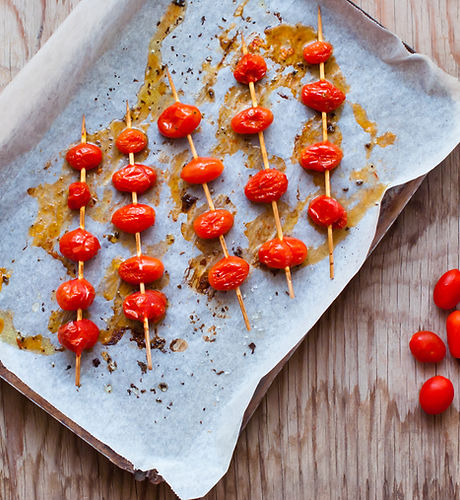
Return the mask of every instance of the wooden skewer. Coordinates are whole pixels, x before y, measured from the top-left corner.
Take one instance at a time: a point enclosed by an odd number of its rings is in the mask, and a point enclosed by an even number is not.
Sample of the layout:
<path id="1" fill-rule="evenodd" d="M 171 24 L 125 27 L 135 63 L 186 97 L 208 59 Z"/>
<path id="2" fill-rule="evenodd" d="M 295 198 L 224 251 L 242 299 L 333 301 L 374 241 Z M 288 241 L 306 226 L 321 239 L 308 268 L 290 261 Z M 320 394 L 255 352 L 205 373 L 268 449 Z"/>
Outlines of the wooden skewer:
<path id="1" fill-rule="evenodd" d="M 332 225 L 327 226 L 328 240 L 329 260 L 330 274 L 330 279 L 334 279 L 334 246 Z M 322 111 L 322 133 L 323 141 L 328 141 L 327 120 L 327 113 Z M 326 196 L 331 197 L 330 174 L 329 170 L 325 170 L 325 192 Z M 323 41 L 323 36 L 321 12 L 319 5 L 318 7 L 318 41 Z M 320 80 L 325 80 L 325 66 L 324 62 L 319 63 L 320 76 Z"/>
<path id="2" fill-rule="evenodd" d="M 283 233 L 277 203 L 276 201 L 272 201 L 272 209 L 274 216 L 277 234 L 279 239 L 283 241 Z M 266 146 L 265 144 L 263 131 L 259 131 L 258 134 L 259 140 L 263 161 L 264 169 L 268 169 L 270 168 Z M 286 266 L 284 269 L 290 297 L 295 298 L 290 267 Z M 253 107 L 257 107 L 258 104 L 256 95 L 254 82 L 249 82 L 249 88 Z M 243 34 L 241 35 L 242 43 L 242 51 L 245 56 L 248 52 L 247 47 Z"/>
<path id="3" fill-rule="evenodd" d="M 250 323 L 247 314 L 242 295 L 239 286 L 235 291 L 240 307 L 247 330 L 250 331 L 251 329 Z M 215 210 L 215 208 L 207 183 L 203 183 L 202 185 L 208 205 L 211 210 Z M 176 102 L 180 102 L 175 86 L 168 68 L 166 66 L 166 71 L 170 87 L 174 98 Z M 192 135 L 188 133 L 187 137 L 193 157 L 196 159 L 198 156 L 193 140 Z M 218 237 L 225 257 L 229 257 L 229 254 L 225 239 L 223 235 Z"/>
<path id="4" fill-rule="evenodd" d="M 152 370 L 152 361 L 150 339 L 149 322 L 146 316 L 143 321 L 144 335 L 145 342 L 146 348 L 147 366 L 149 370 Z M 141 237 L 139 232 L 136 232 L 135 235 L 136 249 L 136 253 L 139 258 L 142 252 L 141 241 Z M 131 128 L 132 124 L 129 106 L 128 101 L 126 101 L 126 122 L 127 128 Z M 132 201 L 135 206 L 138 202 L 137 197 L 137 192 L 132 192 Z M 129 155 L 129 161 L 130 165 L 134 165 L 134 153 L 130 152 Z M 141 294 L 145 294 L 145 285 L 142 281 L 139 286 Z"/>

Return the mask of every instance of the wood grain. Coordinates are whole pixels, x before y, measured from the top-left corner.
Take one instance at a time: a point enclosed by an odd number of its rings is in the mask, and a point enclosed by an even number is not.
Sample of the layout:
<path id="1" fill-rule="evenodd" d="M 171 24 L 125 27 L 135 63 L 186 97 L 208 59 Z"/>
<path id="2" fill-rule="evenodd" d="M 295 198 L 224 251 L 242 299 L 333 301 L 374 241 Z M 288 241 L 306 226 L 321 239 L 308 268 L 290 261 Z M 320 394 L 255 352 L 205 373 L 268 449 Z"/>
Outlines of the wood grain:
<path id="1" fill-rule="evenodd" d="M 427 417 L 417 408 L 417 394 L 422 381 L 436 373 L 448 375 L 458 389 L 460 380 L 460 365 L 449 357 L 436 367 L 418 365 L 411 359 L 407 346 L 411 334 L 419 328 L 433 329 L 444 336 L 445 314 L 435 308 L 431 300 L 431 289 L 438 276 L 448 268 L 459 266 L 460 234 L 459 221 L 460 153 L 458 149 L 445 162 L 428 176 L 415 196 L 356 277 L 314 328 L 276 379 L 241 435 L 228 473 L 206 498 L 210 499 L 399 498 L 453 499 L 460 496 L 459 398 L 443 416 Z M 167 486 L 135 481 L 132 475 L 121 470 L 5 383 L 0 381 L 0 499 L 108 499 L 112 500 L 171 499 L 175 496 Z M 354 0 L 357 4 L 420 52 L 430 55 L 444 70 L 460 77 L 460 38 L 455 29 L 460 24 L 460 6 L 458 0 Z M 0 88 L 6 84 L 41 46 L 79 0 L 0 0 Z"/>

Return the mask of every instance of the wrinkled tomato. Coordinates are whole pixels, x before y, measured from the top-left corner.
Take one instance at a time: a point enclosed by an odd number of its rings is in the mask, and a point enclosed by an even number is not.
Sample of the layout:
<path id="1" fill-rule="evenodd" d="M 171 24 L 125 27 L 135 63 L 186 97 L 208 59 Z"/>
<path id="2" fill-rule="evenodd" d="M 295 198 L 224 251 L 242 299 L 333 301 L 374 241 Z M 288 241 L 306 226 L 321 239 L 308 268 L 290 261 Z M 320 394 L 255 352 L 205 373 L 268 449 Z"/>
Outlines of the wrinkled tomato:
<path id="1" fill-rule="evenodd" d="M 245 109 L 234 116 L 231 122 L 231 126 L 234 131 L 239 134 L 255 134 L 268 128 L 273 121 L 273 114 L 269 109 L 258 106 Z"/>
<path id="2" fill-rule="evenodd" d="M 215 264 L 210 270 L 208 274 L 208 281 L 213 288 L 220 291 L 224 291 L 233 290 L 239 287 L 245 280 L 249 273 L 249 264 L 244 259 L 234 256 L 230 256 L 222 259 Z"/>
<path id="3" fill-rule="evenodd" d="M 217 209 L 208 211 L 200 215 L 194 220 L 193 225 L 194 230 L 198 237 L 205 239 L 213 239 L 225 234 L 230 230 L 233 225 L 234 220 L 233 216 L 229 211 L 222 209 Z"/>
<path id="4" fill-rule="evenodd" d="M 343 157 L 343 153 L 340 147 L 328 141 L 324 141 L 322 142 L 316 143 L 303 149 L 301 153 L 300 163 L 303 168 L 307 170 L 311 170 L 320 172 L 324 172 L 327 170 L 331 170 L 338 166 Z"/>
<path id="5" fill-rule="evenodd" d="M 158 127 L 161 134 L 166 137 L 171 138 L 183 138 L 190 134 L 199 126 L 202 117 L 199 109 L 195 106 L 177 102 L 164 110 L 158 119 Z"/>
<path id="6" fill-rule="evenodd" d="M 420 391 L 419 399 L 422 409 L 427 413 L 433 415 L 441 413 L 447 409 L 453 401 L 454 395 L 454 388 L 452 382 L 445 377 L 439 375 L 429 378 L 423 385 Z"/>
<path id="7" fill-rule="evenodd" d="M 457 269 L 452 269 L 443 274 L 435 285 L 433 296 L 434 301 L 437 306 L 443 309 L 453 309 L 460 301 L 460 271 Z"/>
<path id="8" fill-rule="evenodd" d="M 86 261 L 95 256 L 100 248 L 100 244 L 97 238 L 87 231 L 79 228 L 78 229 L 65 233 L 61 238 L 59 244 L 60 251 L 65 257 L 74 261 Z"/>
<path id="9" fill-rule="evenodd" d="M 279 200 L 282 195 L 286 192 L 288 185 L 288 180 L 285 174 L 275 169 L 265 169 L 260 171 L 255 175 L 249 179 L 245 189 L 245 195 L 250 201 L 262 203 L 270 203 Z"/>
<path id="10" fill-rule="evenodd" d="M 411 352 L 418 361 L 432 363 L 440 362 L 445 356 L 446 352 L 446 348 L 444 343 L 440 337 L 431 331 L 419 331 L 412 336 L 409 345 Z"/>
<path id="11" fill-rule="evenodd" d="M 316 41 L 305 46 L 303 50 L 303 56 L 305 61 L 309 64 L 319 64 L 327 61 L 332 54 L 333 48 L 331 44 L 327 42 L 323 41 Z"/>
<path id="12" fill-rule="evenodd" d="M 137 153 L 141 151 L 146 147 L 148 142 L 147 137 L 144 132 L 140 130 L 132 128 L 125 128 L 119 135 L 116 140 L 116 145 L 119 151 L 124 154 Z"/>
<path id="13" fill-rule="evenodd" d="M 264 77 L 266 73 L 267 69 L 266 63 L 263 57 L 257 54 L 245 54 L 239 61 L 236 66 L 233 74 L 236 80 L 241 83 L 246 84 L 258 81 Z"/>
<path id="14" fill-rule="evenodd" d="M 102 152 L 100 148 L 94 144 L 82 143 L 73 147 L 67 152 L 66 157 L 67 162 L 76 170 L 80 170 L 84 169 L 88 170 L 96 168 L 102 162 Z"/>
<path id="15" fill-rule="evenodd" d="M 460 311 L 457 310 L 448 315 L 446 322 L 447 336 L 447 341 L 450 352 L 452 356 L 456 358 L 460 358 Z"/>
<path id="16" fill-rule="evenodd" d="M 69 322 L 61 326 L 58 331 L 58 339 L 61 345 L 79 355 L 81 354 L 83 350 L 93 347 L 97 341 L 99 336 L 99 328 L 89 319 L 78 320 Z"/>
<path id="17" fill-rule="evenodd" d="M 145 255 L 131 257 L 124 261 L 119 267 L 118 272 L 121 279 L 131 284 L 150 283 L 162 277 L 164 270 L 164 265 L 159 259 Z"/>
<path id="18" fill-rule="evenodd" d="M 326 227 L 332 225 L 334 229 L 339 229 L 345 227 L 347 223 L 347 214 L 343 206 L 338 201 L 331 197 L 321 195 L 312 200 L 308 209 L 308 214 L 315 224 Z"/>
<path id="19" fill-rule="evenodd" d="M 185 181 L 191 184 L 200 184 L 210 182 L 220 176 L 224 169 L 222 161 L 216 158 L 203 157 L 199 157 L 194 159 L 184 166 L 181 173 L 181 178 Z"/>
<path id="20" fill-rule="evenodd" d="M 63 310 L 72 311 L 79 309 L 87 309 L 92 303 L 95 297 L 95 291 L 92 285 L 85 279 L 74 279 L 63 283 L 59 286 L 56 292 L 56 299 L 58 304 Z"/>
<path id="21" fill-rule="evenodd" d="M 307 255 L 307 249 L 305 245 L 302 241 L 295 238 L 286 237 L 281 240 L 277 238 L 267 241 L 260 247 L 258 255 L 260 262 L 268 267 L 276 269 L 282 269 L 301 264 L 305 259 Z"/>
<path id="22" fill-rule="evenodd" d="M 302 102 L 307 106 L 315 110 L 322 112 L 332 112 L 342 104 L 345 99 L 345 94 L 331 83 L 325 79 L 317 82 L 306 84 L 302 89 Z"/>
<path id="23" fill-rule="evenodd" d="M 85 182 L 75 182 L 69 185 L 68 200 L 68 207 L 72 210 L 77 210 L 84 206 L 88 204 L 91 199 L 91 193 L 88 186 Z"/>
<path id="24" fill-rule="evenodd" d="M 163 318 L 165 314 L 167 302 L 165 295 L 159 291 L 153 290 L 145 290 L 146 293 L 136 292 L 126 297 L 123 303 L 123 308 L 125 316 L 130 319 L 142 321 L 146 318 L 152 322 L 156 322 Z"/>
<path id="25" fill-rule="evenodd" d="M 306 245 L 300 240 L 296 238 L 292 237 L 284 237 L 283 240 L 287 243 L 291 250 L 292 254 L 292 259 L 290 265 L 291 267 L 302 264 L 305 260 L 307 256 L 308 251 Z"/>
<path id="26" fill-rule="evenodd" d="M 133 233 L 141 232 L 154 225 L 155 221 L 155 212 L 153 208 L 145 204 L 129 204 L 117 210 L 112 216 L 111 222 L 119 229 L 128 233 L 135 234 Z"/>
<path id="27" fill-rule="evenodd" d="M 112 182 L 117 190 L 123 192 L 135 192 L 139 194 L 143 193 L 155 184 L 157 176 L 155 171 L 153 168 L 139 164 L 135 164 L 133 165 L 128 165 L 114 173 L 112 177 Z"/>

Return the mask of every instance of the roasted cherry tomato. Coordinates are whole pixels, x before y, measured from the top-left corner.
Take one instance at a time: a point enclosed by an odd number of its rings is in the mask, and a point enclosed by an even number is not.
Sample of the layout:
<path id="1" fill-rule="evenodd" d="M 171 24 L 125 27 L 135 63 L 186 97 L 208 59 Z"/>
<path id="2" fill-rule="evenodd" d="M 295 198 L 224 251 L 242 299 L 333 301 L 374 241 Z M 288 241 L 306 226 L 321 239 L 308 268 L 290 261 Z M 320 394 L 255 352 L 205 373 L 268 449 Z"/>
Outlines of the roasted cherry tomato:
<path id="1" fill-rule="evenodd" d="M 303 242 L 295 238 L 286 237 L 281 240 L 277 238 L 268 241 L 260 247 L 258 255 L 261 263 L 271 268 L 280 269 L 301 264 L 305 259 L 307 255 L 307 248 Z"/>
<path id="2" fill-rule="evenodd" d="M 88 170 L 96 168 L 102 162 L 102 152 L 100 148 L 94 144 L 82 143 L 73 147 L 67 152 L 66 157 L 67 162 L 76 170 L 80 170 L 84 169 Z"/>
<path id="3" fill-rule="evenodd" d="M 156 322 L 163 318 L 165 314 L 167 302 L 165 295 L 159 291 L 151 290 L 145 290 L 144 294 L 140 292 L 136 292 L 126 297 L 123 303 L 123 308 L 125 316 L 130 319 L 142 321 L 146 318 L 152 322 Z"/>
<path id="4" fill-rule="evenodd" d="M 327 170 L 331 170 L 338 166 L 343 156 L 341 148 L 334 144 L 327 141 L 319 142 L 305 148 L 301 153 L 300 163 L 303 168 L 307 170 L 311 170 L 320 172 L 324 172 Z"/>
<path id="5" fill-rule="evenodd" d="M 285 174 L 275 169 L 265 169 L 260 171 L 249 179 L 245 189 L 245 196 L 251 201 L 255 202 L 270 203 L 279 200 L 282 195 L 286 192 L 288 185 L 288 180 Z"/>
<path id="6" fill-rule="evenodd" d="M 230 256 L 222 259 L 215 264 L 210 270 L 208 274 L 208 280 L 210 284 L 214 289 L 222 291 L 233 290 L 239 287 L 245 280 L 249 273 L 249 264 L 244 259 L 234 256 Z"/>
<path id="7" fill-rule="evenodd" d="M 327 42 L 323 41 L 316 41 L 305 46 L 303 50 L 303 56 L 305 61 L 309 64 L 319 64 L 327 61 L 332 54 L 333 48 L 331 44 Z"/>
<path id="8" fill-rule="evenodd" d="M 300 240 L 296 238 L 284 236 L 283 241 L 288 244 L 292 253 L 292 259 L 290 264 L 291 268 L 293 266 L 299 265 L 304 262 L 307 256 L 307 248 L 305 244 Z"/>
<path id="9" fill-rule="evenodd" d="M 332 112 L 342 104 L 345 99 L 345 94 L 331 83 L 326 80 L 319 81 L 305 85 L 302 89 L 302 102 L 307 106 L 315 110 L 322 112 Z"/>
<path id="10" fill-rule="evenodd" d="M 210 182 L 220 176 L 224 169 L 223 162 L 216 158 L 203 157 L 199 157 L 194 159 L 184 166 L 181 173 L 181 178 L 185 181 L 191 184 L 200 184 Z"/>
<path id="11" fill-rule="evenodd" d="M 457 269 L 452 269 L 443 274 L 436 284 L 434 289 L 433 296 L 434 301 L 437 306 L 443 309 L 453 309 L 460 301 L 460 271 Z"/>
<path id="12" fill-rule="evenodd" d="M 59 243 L 60 251 L 65 257 L 74 261 L 86 261 L 95 256 L 100 248 L 100 244 L 97 238 L 87 231 L 79 228 L 78 229 L 65 233 L 61 238 Z"/>
<path id="13" fill-rule="evenodd" d="M 88 349 L 94 346 L 98 339 L 99 335 L 99 329 L 90 319 L 80 319 L 82 320 L 71 321 L 61 326 L 58 331 L 58 339 L 61 345 L 72 351 L 78 355 L 80 355 L 84 349 Z"/>
<path id="14" fill-rule="evenodd" d="M 233 225 L 234 220 L 233 216 L 229 211 L 222 209 L 217 209 L 215 210 L 211 210 L 204 213 L 199 216 L 194 220 L 193 225 L 194 230 L 198 237 L 205 239 L 213 239 L 225 234 L 230 230 Z"/>
<path id="15" fill-rule="evenodd" d="M 347 222 L 347 214 L 343 206 L 335 199 L 324 195 L 320 195 L 312 200 L 308 209 L 308 214 L 316 224 L 326 227 L 330 225 L 337 229 L 345 227 Z"/>
<path id="16" fill-rule="evenodd" d="M 56 292 L 56 301 L 63 310 L 72 311 L 79 309 L 87 309 L 92 303 L 95 297 L 95 291 L 92 285 L 85 279 L 74 279 L 63 283 L 59 286 Z"/>
<path id="17" fill-rule="evenodd" d="M 419 331 L 412 336 L 409 345 L 411 352 L 416 359 L 421 362 L 436 363 L 441 361 L 445 356 L 446 352 L 446 348 L 444 343 L 440 337 L 431 331 Z"/>
<path id="18" fill-rule="evenodd" d="M 121 279 L 131 284 L 150 283 L 160 278 L 164 272 L 164 265 L 159 259 L 145 255 L 131 257 L 124 261 L 119 267 L 118 272 Z"/>
<path id="19" fill-rule="evenodd" d="M 155 184 L 157 176 L 155 171 L 153 168 L 139 164 L 135 164 L 133 165 L 128 165 L 114 173 L 112 177 L 112 182 L 117 190 L 123 192 L 135 192 L 139 194 L 143 193 Z"/>
<path id="20" fill-rule="evenodd" d="M 453 401 L 454 395 L 454 388 L 452 382 L 447 378 L 438 375 L 427 380 L 423 385 L 420 391 L 419 399 L 422 409 L 427 413 L 433 415 L 441 413 L 447 409 Z"/>
<path id="21" fill-rule="evenodd" d="M 112 216 L 111 222 L 119 229 L 128 233 L 135 234 L 133 233 L 141 232 L 154 225 L 155 221 L 155 210 L 147 204 L 137 204 L 129 204 L 117 210 Z"/>
<path id="22" fill-rule="evenodd" d="M 140 130 L 132 128 L 125 128 L 119 135 L 116 140 L 116 145 L 118 149 L 121 153 L 127 154 L 132 153 L 137 153 L 141 151 L 146 147 L 148 142 L 147 137 L 144 132 Z"/>
<path id="23" fill-rule="evenodd" d="M 68 202 L 68 207 L 72 210 L 77 210 L 84 206 L 88 204 L 91 199 L 91 194 L 88 185 L 84 182 L 75 182 L 69 185 Z"/>
<path id="24" fill-rule="evenodd" d="M 183 138 L 190 134 L 199 126 L 202 117 L 199 109 L 195 106 L 177 102 L 164 110 L 158 119 L 158 127 L 161 134 L 166 137 L 171 138 Z"/>
<path id="25" fill-rule="evenodd" d="M 244 110 L 235 115 L 231 122 L 231 126 L 234 131 L 239 134 L 255 134 L 268 128 L 273 121 L 273 114 L 269 109 L 258 106 L 256 107 L 252 107 Z"/>
<path id="26" fill-rule="evenodd" d="M 452 356 L 456 358 L 460 358 L 460 311 L 457 310 L 448 315 L 446 322 L 447 336 L 447 341 L 450 352 Z"/>
<path id="27" fill-rule="evenodd" d="M 236 80 L 241 83 L 248 84 L 251 82 L 257 82 L 265 76 L 267 69 L 266 63 L 263 57 L 257 54 L 247 53 L 241 58 L 237 64 L 233 73 Z"/>

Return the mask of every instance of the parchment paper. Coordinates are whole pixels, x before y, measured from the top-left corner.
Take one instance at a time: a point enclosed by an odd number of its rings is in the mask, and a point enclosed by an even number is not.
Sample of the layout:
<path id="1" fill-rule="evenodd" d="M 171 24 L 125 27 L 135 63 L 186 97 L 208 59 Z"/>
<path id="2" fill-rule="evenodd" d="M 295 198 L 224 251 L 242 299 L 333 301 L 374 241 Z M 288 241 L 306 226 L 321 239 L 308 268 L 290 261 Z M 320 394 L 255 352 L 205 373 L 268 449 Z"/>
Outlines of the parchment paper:
<path id="1" fill-rule="evenodd" d="M 166 341 L 165 350 L 153 350 L 154 370 L 144 374 L 139 365 L 146 355 L 126 333 L 115 346 L 96 345 L 92 352 L 83 355 L 81 389 L 73 387 L 74 359 L 68 351 L 45 356 L 0 342 L 0 358 L 5 367 L 67 416 L 132 463 L 135 469 L 156 469 L 182 499 L 203 496 L 226 473 L 245 410 L 260 379 L 284 357 L 309 330 L 363 264 L 375 231 L 381 195 L 335 249 L 336 278 L 329 282 L 327 258 L 293 272 L 296 300 L 286 297 L 284 276 L 254 267 L 242 290 L 253 329 L 246 332 L 234 294 L 201 295 L 187 285 L 184 276 L 189 260 L 200 252 L 180 234 L 187 215 L 181 212 L 175 222 L 170 213 L 175 207 L 166 181 L 173 157 L 187 148 L 186 141 L 164 141 L 154 123 L 147 130 L 150 151 L 144 162 L 164 170 L 160 184 L 156 226 L 142 236 L 145 244 L 154 244 L 173 234 L 174 240 L 162 258 L 170 277 L 163 290 L 170 302 L 167 316 L 156 330 Z M 57 344 L 56 335 L 48 331 L 49 316 L 57 307 L 52 293 L 68 276 L 62 263 L 33 243 L 28 231 L 38 212 L 37 200 L 27 194 L 27 188 L 53 182 L 70 169 L 59 154 L 78 140 L 81 115 L 85 113 L 89 132 L 105 128 L 115 118 L 122 119 L 125 99 L 133 103 L 144 77 L 149 42 L 169 1 L 83 0 L 56 33 L 0 96 L 5 124 L 0 131 L 1 241 L 0 265 L 11 270 L 11 277 L 0 293 L 0 310 L 12 313 L 15 328 L 26 336 L 40 334 Z M 373 163 L 380 183 L 388 188 L 429 172 L 456 146 L 460 135 L 460 91 L 458 83 L 420 55 L 410 55 L 398 38 L 372 22 L 344 0 L 321 1 L 326 38 L 335 46 L 335 57 L 350 87 L 339 122 L 343 138 L 344 159 L 333 177 L 333 192 L 359 203 L 359 192 L 367 186 L 353 181 L 353 172 Z M 236 3 L 201 0 L 188 2 L 182 23 L 173 29 L 161 45 L 162 60 L 174 70 L 175 83 L 183 92 L 183 101 L 193 103 L 203 86 L 201 66 L 207 56 L 216 64 L 223 55 L 218 36 L 232 24 L 229 37 L 242 30 L 249 40 L 281 22 L 316 26 L 316 1 L 250 1 L 235 18 Z M 315 116 L 284 88 L 268 98 L 276 119 L 265 135 L 269 153 L 284 159 L 290 186 L 283 200 L 291 207 L 318 190 L 313 178 L 291 160 L 293 144 L 304 122 Z M 245 168 L 245 150 L 226 156 L 223 182 L 213 183 L 214 196 L 228 195 L 237 210 L 234 227 L 226 238 L 230 248 L 248 248 L 244 224 L 255 219 L 263 210 L 247 202 L 241 188 L 252 171 Z M 230 64 L 235 52 L 219 68 L 214 100 L 200 105 L 205 118 L 195 137 L 198 152 L 205 157 L 214 146 L 219 110 L 228 89 L 235 85 Z M 114 230 L 110 224 L 93 220 L 89 208 L 86 227 L 100 239 L 103 249 L 85 268 L 86 276 L 97 288 L 113 258 L 130 256 L 130 250 L 103 237 Z M 367 160 L 365 146 L 370 136 L 356 123 L 350 103 L 360 103 L 381 132 L 392 131 L 397 141 L 385 148 L 375 147 Z M 325 234 L 309 225 L 305 208 L 291 232 L 312 248 L 324 243 Z M 102 329 L 112 314 L 112 303 L 98 293 L 89 315 Z M 128 200 L 115 192 L 105 208 L 109 214 Z M 168 347 L 175 338 L 186 339 L 189 349 L 174 353 Z M 95 367 L 103 351 L 110 354 L 112 372 L 105 361 Z M 205 202 L 200 190 L 191 190 L 200 204 Z M 102 166 L 114 172 L 125 162 Z M 308 71 L 301 84 L 316 79 Z M 154 194 L 146 194 L 141 200 L 151 204 Z M 79 225 L 75 217 L 62 231 Z M 270 63 L 268 80 L 277 66 Z M 213 342 L 206 342 L 202 335 L 211 335 Z M 152 116 L 146 117 L 144 125 L 152 123 Z"/>

